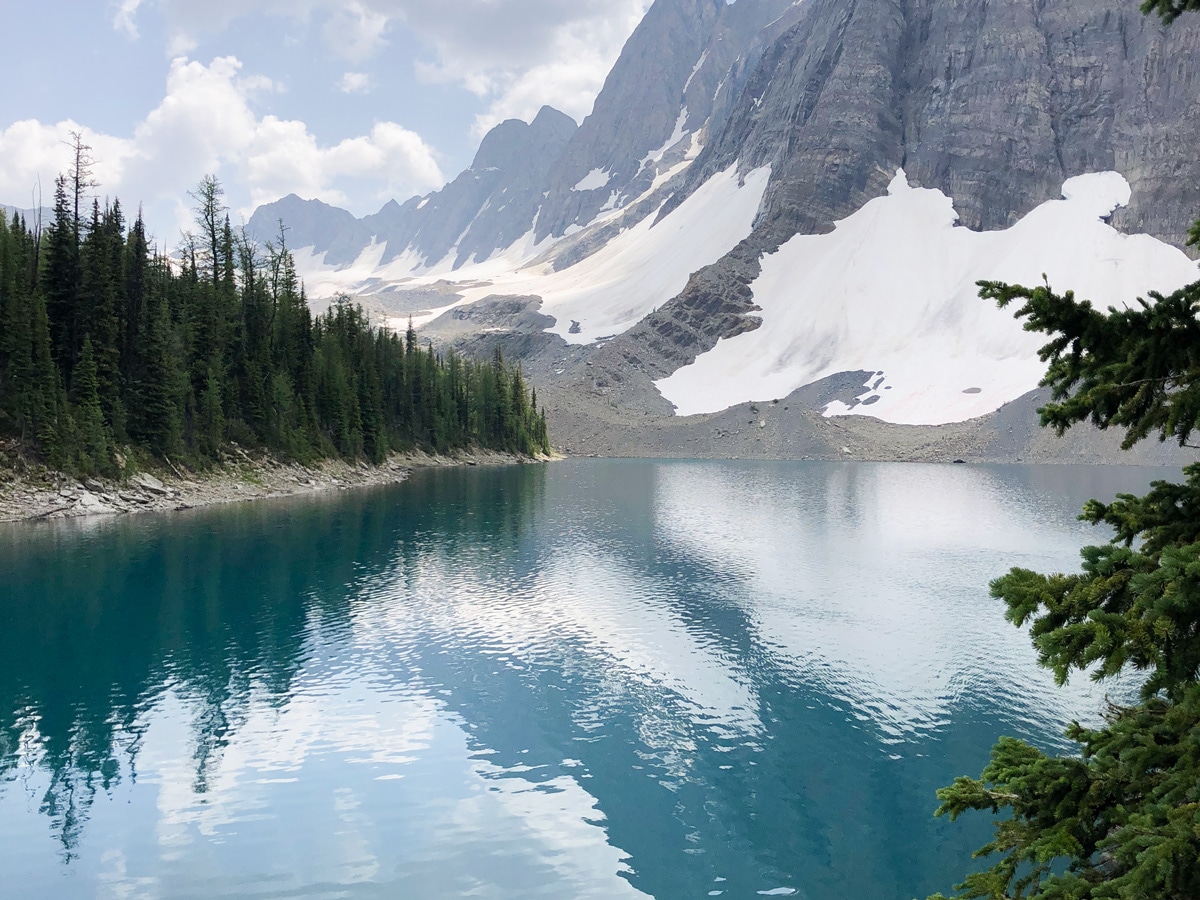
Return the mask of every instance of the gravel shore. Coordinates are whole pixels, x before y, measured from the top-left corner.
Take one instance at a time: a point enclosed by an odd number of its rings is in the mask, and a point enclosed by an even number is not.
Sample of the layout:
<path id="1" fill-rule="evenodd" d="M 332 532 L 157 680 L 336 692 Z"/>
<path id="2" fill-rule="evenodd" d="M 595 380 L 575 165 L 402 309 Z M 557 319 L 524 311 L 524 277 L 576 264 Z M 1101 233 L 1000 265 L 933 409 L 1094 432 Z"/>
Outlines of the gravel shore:
<path id="1" fill-rule="evenodd" d="M 478 449 L 444 457 L 420 452 L 394 455 L 379 466 L 330 460 L 307 467 L 266 456 L 253 456 L 237 449 L 218 469 L 198 473 L 167 468 L 136 474 L 120 482 L 94 478 L 78 479 L 37 467 L 23 472 L 0 470 L 0 522 L 25 521 L 182 510 L 229 503 L 403 482 L 413 468 L 468 465 L 502 465 L 531 461 L 521 456 Z"/>

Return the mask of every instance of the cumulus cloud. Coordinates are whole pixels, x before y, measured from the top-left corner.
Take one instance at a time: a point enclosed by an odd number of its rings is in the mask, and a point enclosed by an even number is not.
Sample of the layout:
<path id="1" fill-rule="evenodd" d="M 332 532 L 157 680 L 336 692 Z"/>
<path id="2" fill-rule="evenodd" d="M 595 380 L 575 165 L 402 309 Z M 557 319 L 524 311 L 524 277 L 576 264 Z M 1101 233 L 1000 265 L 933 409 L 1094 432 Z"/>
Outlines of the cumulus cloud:
<path id="1" fill-rule="evenodd" d="M 152 3 L 167 17 L 173 47 L 188 52 L 197 34 L 219 32 L 237 18 L 251 14 L 276 15 L 298 21 L 320 21 L 322 37 L 335 55 L 357 65 L 375 56 L 387 45 L 388 35 L 398 22 L 412 31 L 428 48 L 429 57 L 417 63 L 418 72 L 426 81 L 457 84 L 488 101 L 488 109 L 476 122 L 477 134 L 506 117 L 531 118 L 544 103 L 552 105 L 577 118 L 585 117 L 625 41 L 648 9 L 650 0 L 376 0 L 133 0 L 121 0 L 127 28 L 136 28 L 135 13 Z"/>
<path id="2" fill-rule="evenodd" d="M 441 5 L 395 0 L 405 6 L 404 21 L 434 49 L 434 59 L 419 66 L 421 76 L 430 81 L 459 84 L 490 101 L 488 110 L 475 121 L 477 137 L 506 117 L 530 118 L 546 103 L 580 120 L 590 113 L 595 97 L 624 44 L 650 5 L 650 0 L 456 0 Z"/>
<path id="3" fill-rule="evenodd" d="M 367 73 L 357 72 L 345 72 L 338 83 L 338 89 L 342 92 L 348 94 L 362 94 L 369 93 L 374 87 L 373 79 Z"/>
<path id="4" fill-rule="evenodd" d="M 48 125 L 32 120 L 17 122 L 0 133 L 0 197 L 25 197 L 40 178 L 49 197 L 54 176 L 70 166 L 69 133 L 77 130 L 92 147 L 101 191 L 129 202 L 144 201 L 159 232 L 189 222 L 185 199 L 187 191 L 206 173 L 217 173 L 237 214 L 248 216 L 255 206 L 294 192 L 366 212 L 394 196 L 409 196 L 439 186 L 444 180 L 432 149 L 415 133 L 391 122 L 376 122 L 370 133 L 323 147 L 303 122 L 257 115 L 251 103 L 255 93 L 276 88 L 268 79 L 241 76 L 241 61 L 223 56 L 206 65 L 180 57 L 171 63 L 164 100 L 126 138 L 98 133 L 71 121 Z"/>

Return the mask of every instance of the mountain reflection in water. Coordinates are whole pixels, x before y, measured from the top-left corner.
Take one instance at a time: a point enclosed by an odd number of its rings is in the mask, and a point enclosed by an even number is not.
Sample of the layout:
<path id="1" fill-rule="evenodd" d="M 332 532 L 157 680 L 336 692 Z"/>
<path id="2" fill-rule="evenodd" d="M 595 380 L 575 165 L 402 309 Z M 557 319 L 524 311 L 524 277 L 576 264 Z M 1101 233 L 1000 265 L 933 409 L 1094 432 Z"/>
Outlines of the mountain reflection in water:
<path id="1" fill-rule="evenodd" d="M 1084 499 L 1143 488 L 1159 472 L 1127 469 L 912 466 L 877 464 L 578 461 L 545 466 L 419 472 L 401 487 L 174 515 L 0 530 L 0 861 L 11 896 L 339 896 L 490 897 L 749 896 L 784 888 L 804 897 L 920 897 L 957 881 L 988 824 L 933 821 L 934 788 L 981 766 L 998 734 L 1018 734 L 1055 747 L 1069 719 L 1095 720 L 1103 692 L 1083 679 L 1060 691 L 1036 666 L 1026 638 L 1007 624 L 986 583 L 1012 565 L 1070 570 L 1083 543 L 1104 538 L 1074 520 Z"/>

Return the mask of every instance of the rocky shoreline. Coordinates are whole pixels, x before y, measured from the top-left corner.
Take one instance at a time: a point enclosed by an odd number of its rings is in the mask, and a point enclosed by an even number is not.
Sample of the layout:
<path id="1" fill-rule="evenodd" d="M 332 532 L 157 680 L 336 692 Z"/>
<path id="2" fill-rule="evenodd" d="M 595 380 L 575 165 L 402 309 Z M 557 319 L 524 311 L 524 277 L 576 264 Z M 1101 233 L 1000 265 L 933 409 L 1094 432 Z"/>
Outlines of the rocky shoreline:
<path id="1" fill-rule="evenodd" d="M 536 461 L 529 458 L 487 450 L 474 450 L 446 456 L 416 452 L 394 455 L 378 466 L 333 459 L 307 466 L 264 455 L 257 458 L 239 449 L 219 468 L 199 474 L 173 468 L 137 473 L 122 481 L 89 478 L 81 479 L 39 468 L 23 472 L 0 471 L 0 523 L 185 510 L 215 505 L 397 483 L 406 480 L 413 468 L 452 466 L 503 465 Z"/>

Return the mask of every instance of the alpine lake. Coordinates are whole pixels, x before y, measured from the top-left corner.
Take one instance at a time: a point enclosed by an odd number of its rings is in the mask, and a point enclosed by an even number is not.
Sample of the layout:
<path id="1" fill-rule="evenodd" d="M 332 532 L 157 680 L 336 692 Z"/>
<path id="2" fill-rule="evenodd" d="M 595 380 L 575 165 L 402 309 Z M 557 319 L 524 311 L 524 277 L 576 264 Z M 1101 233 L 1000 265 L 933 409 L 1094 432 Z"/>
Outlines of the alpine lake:
<path id="1" fill-rule="evenodd" d="M 935 790 L 963 774 L 978 775 L 999 735 L 1021 736 L 1049 749 L 1070 750 L 1061 734 L 1070 721 L 1098 722 L 1106 695 L 1129 687 L 1077 679 L 1061 689 L 1037 665 L 1027 635 L 1007 623 L 987 584 L 1013 566 L 1074 572 L 1080 547 L 1109 537 L 1076 520 L 1084 501 L 1138 491 L 1178 471 L 1127 468 L 580 460 L 541 465 L 416 471 L 405 485 L 170 514 L 0 527 L 0 896 L 7 898 L 677 898 L 787 896 L 809 900 L 906 900 L 953 887 L 992 832 L 987 816 L 935 820 Z"/>

